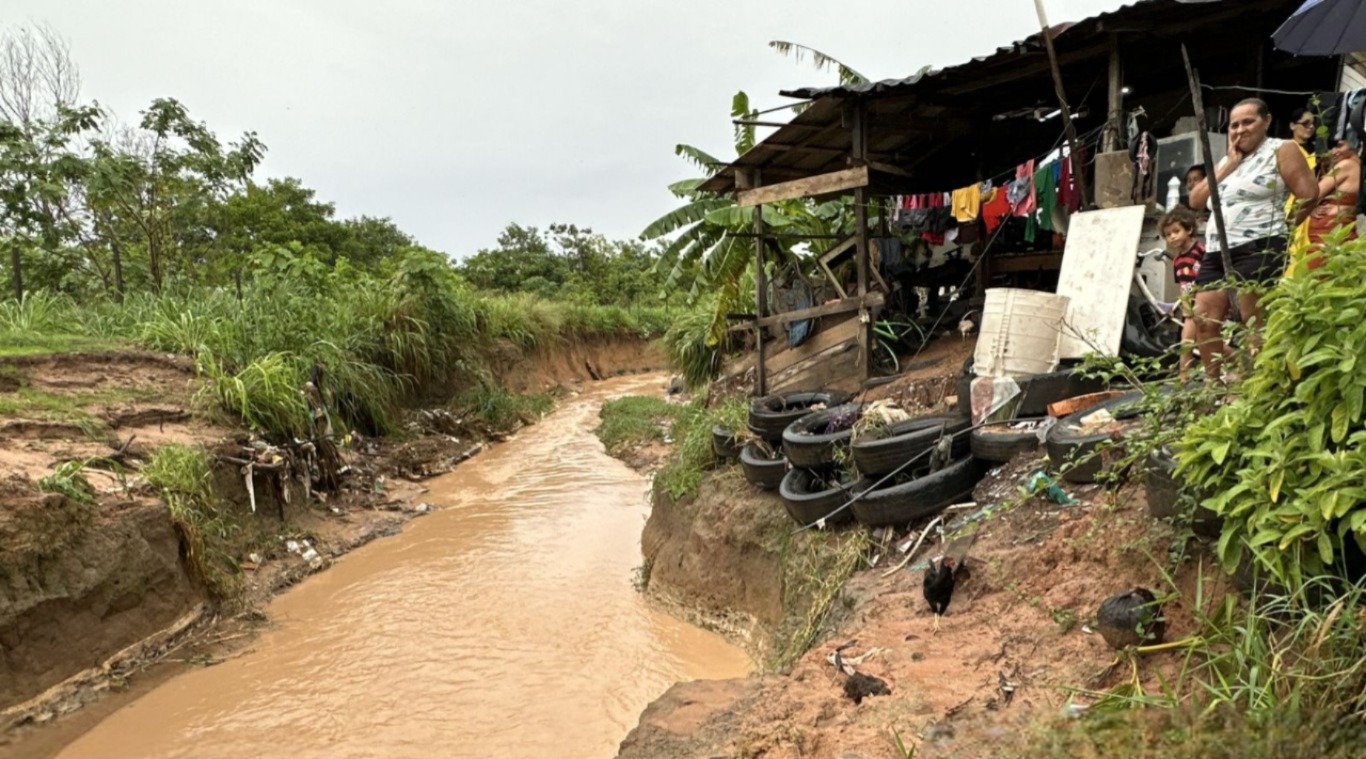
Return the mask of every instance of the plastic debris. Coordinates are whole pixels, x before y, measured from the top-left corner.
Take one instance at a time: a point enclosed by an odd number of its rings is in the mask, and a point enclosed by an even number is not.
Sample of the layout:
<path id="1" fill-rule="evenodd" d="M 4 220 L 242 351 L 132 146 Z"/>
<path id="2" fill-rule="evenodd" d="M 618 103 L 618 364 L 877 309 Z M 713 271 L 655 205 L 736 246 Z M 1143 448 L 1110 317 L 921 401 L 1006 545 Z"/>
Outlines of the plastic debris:
<path id="1" fill-rule="evenodd" d="M 1026 491 L 1031 496 L 1043 491 L 1048 497 L 1056 503 L 1063 505 L 1071 505 L 1077 502 L 1067 493 L 1050 477 L 1043 470 L 1039 470 L 1030 475 L 1026 483 Z"/>

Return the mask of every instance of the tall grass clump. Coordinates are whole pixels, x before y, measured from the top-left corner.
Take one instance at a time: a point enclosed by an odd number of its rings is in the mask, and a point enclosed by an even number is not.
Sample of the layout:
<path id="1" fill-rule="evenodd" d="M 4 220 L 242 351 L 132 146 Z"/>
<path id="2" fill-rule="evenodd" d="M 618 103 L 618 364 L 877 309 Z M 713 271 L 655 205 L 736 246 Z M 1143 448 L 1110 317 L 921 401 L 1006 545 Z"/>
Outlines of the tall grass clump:
<path id="1" fill-rule="evenodd" d="M 609 453 L 617 453 L 627 446 L 654 440 L 663 440 L 668 436 L 671 423 L 685 407 L 653 396 L 627 396 L 605 402 L 599 411 L 600 423 L 594 431 Z"/>
<path id="2" fill-rule="evenodd" d="M 671 431 L 676 453 L 655 476 L 654 487 L 660 488 L 672 498 L 677 499 L 696 493 L 705 472 L 715 466 L 716 460 L 712 447 L 712 426 L 717 425 L 734 430 L 735 420 L 748 407 L 743 398 L 731 398 L 711 410 L 705 407 L 699 398 L 688 404 L 679 406 Z"/>
<path id="3" fill-rule="evenodd" d="M 225 517 L 212 489 L 211 463 L 207 451 L 174 443 L 158 448 L 142 471 L 149 483 L 156 487 L 168 507 L 172 521 L 181 538 L 187 564 L 193 574 L 215 598 L 224 599 L 232 596 L 235 591 L 234 577 L 236 566 L 226 546 L 236 529 Z"/>
<path id="4" fill-rule="evenodd" d="M 723 342 L 712 341 L 713 314 L 704 307 L 680 312 L 663 336 L 663 343 L 671 363 L 682 376 L 689 387 L 696 388 L 706 385 L 718 376 L 723 365 L 725 352 Z"/>
<path id="5" fill-rule="evenodd" d="M 21 300 L 0 300 L 0 333 L 22 334 L 51 333 L 61 332 L 65 329 L 75 304 L 65 296 L 44 291 L 31 291 L 24 294 Z"/>

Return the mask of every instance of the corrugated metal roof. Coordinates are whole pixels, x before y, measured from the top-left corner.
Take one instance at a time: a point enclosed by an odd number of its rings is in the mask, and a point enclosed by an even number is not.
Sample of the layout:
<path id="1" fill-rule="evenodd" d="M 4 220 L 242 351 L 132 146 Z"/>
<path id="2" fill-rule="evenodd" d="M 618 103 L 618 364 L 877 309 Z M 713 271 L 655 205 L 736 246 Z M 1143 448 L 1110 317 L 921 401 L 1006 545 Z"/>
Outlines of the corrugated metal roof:
<path id="1" fill-rule="evenodd" d="M 868 112 L 870 160 L 895 167 L 900 174 L 882 174 L 880 192 L 924 192 L 965 185 L 982 176 L 995 176 L 1025 159 L 1048 152 L 1058 143 L 1059 122 L 1008 116 L 1037 109 L 1054 110 L 1057 100 L 1041 33 L 963 64 L 916 76 L 857 85 L 792 90 L 783 94 L 812 100 L 811 106 L 703 184 L 703 191 L 725 193 L 735 190 L 737 170 L 758 170 L 765 185 L 848 168 L 852 139 L 844 108 L 856 97 Z M 1190 53 L 1207 84 L 1251 83 L 1259 49 L 1265 52 L 1265 86 L 1304 89 L 1333 86 L 1318 80 L 1321 64 L 1278 54 L 1267 45 L 1270 33 L 1302 0 L 1216 0 L 1198 5 L 1176 0 L 1137 0 L 1106 13 L 1067 26 L 1054 40 L 1071 106 L 1089 106 L 1090 115 L 1081 119 L 1079 129 L 1094 129 L 1105 121 L 1105 72 L 1113 33 L 1119 33 L 1125 56 L 1125 82 L 1136 89 L 1128 102 L 1148 104 L 1148 127 L 1168 126 L 1189 96 L 1179 46 L 1191 40 Z"/>
<path id="2" fill-rule="evenodd" d="M 966 62 L 941 69 L 933 69 L 924 73 L 903 78 L 834 86 L 800 88 L 779 92 L 784 96 L 805 99 L 812 99 L 830 96 L 840 97 L 886 93 L 914 86 L 923 80 L 955 72 L 999 58 L 1030 52 L 1045 51 L 1045 45 L 1041 32 L 1037 32 L 1024 39 L 998 48 L 994 53 L 975 57 Z M 1095 23 L 1103 23 L 1107 20 L 1122 16 L 1131 9 L 1141 5 L 1169 1 L 1165 0 L 1136 0 L 1109 12 L 1088 18 L 1080 22 L 1070 22 L 1053 25 L 1052 30 L 1055 41 L 1072 28 Z M 1215 3 L 1226 2 L 1230 0 L 1209 0 Z"/>

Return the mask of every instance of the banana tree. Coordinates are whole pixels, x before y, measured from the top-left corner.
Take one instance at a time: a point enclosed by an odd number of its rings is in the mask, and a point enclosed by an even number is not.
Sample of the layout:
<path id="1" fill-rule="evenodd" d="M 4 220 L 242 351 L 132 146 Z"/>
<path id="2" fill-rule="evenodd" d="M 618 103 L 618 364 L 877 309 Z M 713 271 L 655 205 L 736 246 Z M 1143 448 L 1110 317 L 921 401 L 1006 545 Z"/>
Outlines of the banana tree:
<path id="1" fill-rule="evenodd" d="M 752 292 L 745 292 L 752 280 L 745 276 L 753 269 L 754 239 L 748 235 L 753 228 L 753 209 L 738 207 L 733 199 L 700 192 L 697 188 L 707 180 L 706 176 L 677 182 L 668 188 L 685 203 L 651 223 L 641 234 L 644 239 L 661 241 L 665 245 L 655 267 L 669 272 L 662 285 L 665 295 L 691 279 L 687 302 L 696 303 L 705 294 L 716 295 L 707 341 L 709 345 L 718 345 L 728 328 L 725 314 L 743 309 Z M 772 269 L 794 261 L 805 273 L 814 267 L 814 258 L 801 242 L 801 237 L 845 234 L 852 226 L 852 205 L 848 198 L 821 203 L 805 200 L 789 200 L 762 206 L 762 218 L 768 229 L 785 234 L 772 249 L 777 253 L 769 262 Z M 755 116 L 745 92 L 738 92 L 732 100 L 732 117 L 740 121 L 735 130 L 735 154 L 745 154 L 755 143 L 754 125 L 745 123 Z M 694 146 L 679 144 L 675 153 L 710 174 L 726 164 Z"/>

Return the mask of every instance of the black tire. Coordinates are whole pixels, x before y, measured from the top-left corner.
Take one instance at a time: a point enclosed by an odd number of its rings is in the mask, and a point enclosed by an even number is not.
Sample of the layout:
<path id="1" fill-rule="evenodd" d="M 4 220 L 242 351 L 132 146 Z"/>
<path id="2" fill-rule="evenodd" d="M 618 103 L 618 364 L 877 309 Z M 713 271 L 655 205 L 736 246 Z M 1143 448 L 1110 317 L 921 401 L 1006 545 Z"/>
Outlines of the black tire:
<path id="1" fill-rule="evenodd" d="M 845 391 L 829 390 L 831 391 L 787 393 L 769 395 L 752 401 L 748 417 L 748 428 L 762 439 L 771 443 L 780 443 L 785 429 L 791 424 L 807 414 L 812 406 L 823 404 L 828 408 L 847 402 L 852 396 Z"/>
<path id="2" fill-rule="evenodd" d="M 1038 433 L 1036 429 L 1014 430 L 1010 428 L 1011 422 L 1001 422 L 977 428 L 970 433 L 970 449 L 974 457 L 982 461 L 994 464 L 1008 463 L 1019 454 L 1035 452 L 1041 447 Z"/>
<path id="3" fill-rule="evenodd" d="M 1186 516 L 1187 505 L 1181 502 L 1182 484 L 1174 475 L 1176 460 L 1165 451 L 1155 450 L 1148 457 L 1145 480 L 1145 494 L 1150 515 L 1158 520 Z M 1219 537 L 1223 524 L 1222 516 L 1198 504 L 1190 516 L 1192 531 L 1198 535 L 1214 538 Z"/>
<path id="4" fill-rule="evenodd" d="M 781 455 L 776 459 L 770 459 L 764 456 L 760 451 L 756 442 L 749 442 L 741 449 L 739 457 L 745 478 L 749 483 L 761 489 L 770 490 L 778 487 L 786 473 L 788 465 L 786 458 Z"/>
<path id="5" fill-rule="evenodd" d="M 1079 484 L 1093 483 L 1105 466 L 1098 453 L 1099 446 L 1112 438 L 1111 433 L 1103 432 L 1086 434 L 1076 429 L 1081 419 L 1103 409 L 1109 410 L 1116 419 L 1127 419 L 1139 415 L 1138 402 L 1143 394 L 1134 390 L 1064 417 L 1051 427 L 1046 437 L 1046 449 L 1053 468 L 1062 472 L 1063 480 Z M 1063 467 L 1071 462 L 1076 462 L 1073 466 Z"/>
<path id="6" fill-rule="evenodd" d="M 853 520 L 853 513 L 847 507 L 835 515 L 831 513 L 848 502 L 857 481 L 852 481 L 835 488 L 813 491 L 817 476 L 809 470 L 793 467 L 784 476 L 779 486 L 779 492 L 788 513 L 796 522 L 804 526 L 825 518 L 827 525 L 843 524 Z"/>
<path id="7" fill-rule="evenodd" d="M 861 475 L 873 477 L 889 473 L 937 444 L 942 435 L 961 433 L 970 426 L 968 417 L 955 414 L 941 414 L 917 417 L 891 425 L 888 437 L 870 440 L 866 439 L 853 442 L 851 448 L 855 465 Z M 968 435 L 958 434 L 954 441 L 954 452 L 956 456 L 966 453 L 969 447 Z"/>
<path id="8" fill-rule="evenodd" d="M 712 430 L 712 449 L 718 460 L 732 460 L 739 457 L 741 448 L 738 437 L 732 432 L 716 424 Z"/>
<path id="9" fill-rule="evenodd" d="M 1033 417 L 1047 415 L 1047 405 L 1061 400 L 1107 389 L 1107 385 L 1103 380 L 1096 378 L 1085 378 L 1076 373 L 1069 367 L 1052 372 L 1017 379 L 1021 392 L 1020 401 L 1015 414 L 1020 417 Z"/>
<path id="10" fill-rule="evenodd" d="M 835 465 L 837 452 L 842 446 L 847 448 L 852 432 L 852 426 L 834 433 L 822 432 L 837 417 L 851 413 L 856 417 L 863 404 L 850 403 L 807 414 L 789 425 L 782 435 L 782 444 L 785 455 L 792 466 L 814 469 L 827 469 Z"/>
<path id="11" fill-rule="evenodd" d="M 854 517 L 859 523 L 869 526 L 904 526 L 918 519 L 936 514 L 954 503 L 969 499 L 973 490 L 982 477 L 982 465 L 971 456 L 963 456 L 937 472 L 918 477 L 908 482 L 870 490 L 876 480 L 870 479 L 861 480 L 854 493 L 863 495 L 851 505 Z"/>

